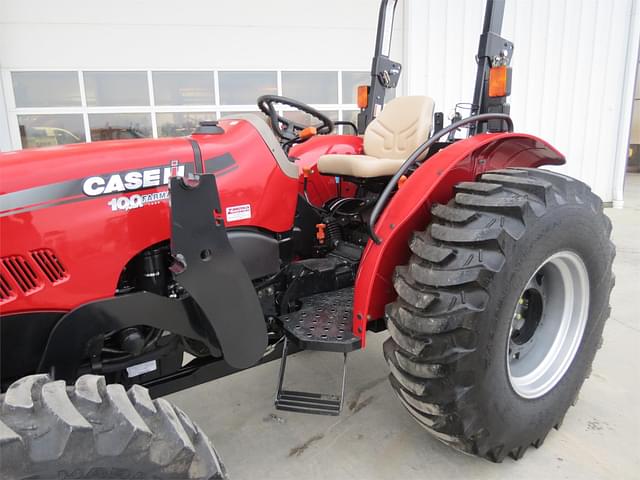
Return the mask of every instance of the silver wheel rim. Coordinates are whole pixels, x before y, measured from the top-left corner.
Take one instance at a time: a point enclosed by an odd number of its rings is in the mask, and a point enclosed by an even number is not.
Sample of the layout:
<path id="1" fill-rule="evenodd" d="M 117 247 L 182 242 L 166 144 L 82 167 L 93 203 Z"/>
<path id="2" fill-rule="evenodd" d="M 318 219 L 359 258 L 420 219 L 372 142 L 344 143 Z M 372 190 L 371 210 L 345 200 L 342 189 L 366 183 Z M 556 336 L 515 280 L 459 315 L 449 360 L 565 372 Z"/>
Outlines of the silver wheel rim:
<path id="1" fill-rule="evenodd" d="M 543 396 L 555 387 L 567 371 L 578 351 L 588 318 L 589 300 L 589 278 L 585 264 L 576 253 L 569 251 L 561 251 L 551 256 L 540 265 L 521 293 L 511 321 L 507 353 L 507 367 L 509 379 L 512 387 L 519 396 L 531 399 Z"/>

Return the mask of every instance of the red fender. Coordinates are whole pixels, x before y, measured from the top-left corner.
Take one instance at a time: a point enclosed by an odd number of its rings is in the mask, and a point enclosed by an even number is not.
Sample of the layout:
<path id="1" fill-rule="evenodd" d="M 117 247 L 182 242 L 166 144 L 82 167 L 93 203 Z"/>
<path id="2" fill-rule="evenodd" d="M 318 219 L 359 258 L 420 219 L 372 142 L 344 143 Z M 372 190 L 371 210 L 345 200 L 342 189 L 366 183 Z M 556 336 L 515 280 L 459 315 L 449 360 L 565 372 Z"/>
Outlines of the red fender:
<path id="1" fill-rule="evenodd" d="M 517 133 L 479 134 L 454 143 L 431 157 L 412 174 L 392 198 L 377 222 L 375 232 L 382 241 L 379 245 L 369 241 L 363 254 L 355 284 L 354 305 L 354 334 L 360 337 L 364 349 L 366 336 L 366 322 L 383 318 L 385 305 L 393 301 L 396 295 L 392 285 L 392 275 L 395 267 L 406 263 L 409 257 L 408 240 L 413 231 L 424 229 L 430 220 L 430 209 L 433 203 L 446 203 L 453 197 L 453 187 L 460 182 L 475 180 L 478 175 L 487 171 L 510 167 L 525 167 L 536 168 L 543 165 L 560 165 L 565 163 L 565 157 L 548 143 L 534 136 Z"/>

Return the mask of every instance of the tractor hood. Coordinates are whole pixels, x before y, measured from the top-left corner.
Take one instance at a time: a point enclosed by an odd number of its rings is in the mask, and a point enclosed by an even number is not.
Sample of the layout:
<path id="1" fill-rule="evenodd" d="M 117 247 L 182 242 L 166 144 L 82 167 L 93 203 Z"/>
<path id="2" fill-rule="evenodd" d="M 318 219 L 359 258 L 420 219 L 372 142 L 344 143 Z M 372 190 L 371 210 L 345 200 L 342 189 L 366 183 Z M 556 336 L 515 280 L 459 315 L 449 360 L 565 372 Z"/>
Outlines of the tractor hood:
<path id="1" fill-rule="evenodd" d="M 217 129 L 204 129 L 204 133 L 181 138 L 107 141 L 4 153 L 0 155 L 0 217 L 66 204 L 100 199 L 114 210 L 127 210 L 159 201 L 168 201 L 168 182 L 172 175 L 183 176 L 200 173 L 215 173 L 223 206 L 231 208 L 227 223 L 237 225 L 250 225 L 274 231 L 284 231 L 290 229 L 295 205 L 297 182 L 297 167 L 289 162 L 277 143 L 265 135 L 272 134 L 264 122 L 240 119 L 222 121 Z M 290 190 L 289 201 L 282 201 L 282 193 Z M 287 217 L 268 213 L 284 210 Z M 273 184 L 273 188 L 267 189 L 267 184 Z"/>
<path id="2" fill-rule="evenodd" d="M 78 197 L 97 197 L 150 189 L 167 185 L 173 160 L 183 174 L 194 172 L 193 151 L 187 139 L 173 139 L 108 141 L 11 152 L 0 155 L 0 212 L 5 213 L 38 205 L 67 200 Z"/>

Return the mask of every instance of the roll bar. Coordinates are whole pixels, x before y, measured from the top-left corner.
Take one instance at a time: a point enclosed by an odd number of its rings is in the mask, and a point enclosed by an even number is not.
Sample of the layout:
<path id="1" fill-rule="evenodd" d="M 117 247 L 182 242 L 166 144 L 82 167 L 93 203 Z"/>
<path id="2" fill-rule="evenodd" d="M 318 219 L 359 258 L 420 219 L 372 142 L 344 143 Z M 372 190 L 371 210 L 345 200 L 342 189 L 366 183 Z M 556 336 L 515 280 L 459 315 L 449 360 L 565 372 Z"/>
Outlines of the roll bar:
<path id="1" fill-rule="evenodd" d="M 398 0 L 382 0 L 379 11 L 375 48 L 371 70 L 371 80 L 369 88 L 367 107 L 358 114 L 358 133 L 363 134 L 366 128 L 383 107 L 386 91 L 397 86 L 402 68 L 400 63 L 389 59 L 395 12 Z"/>
<path id="2" fill-rule="evenodd" d="M 489 97 L 488 92 L 489 71 L 492 67 L 501 66 L 509 67 L 514 47 L 513 43 L 500 36 L 504 16 L 505 0 L 486 0 L 486 5 L 482 32 L 480 36 L 477 57 L 477 71 L 471 115 L 478 115 L 490 113 L 509 114 L 510 108 L 507 100 L 510 90 L 504 97 Z M 401 64 L 389 59 L 395 12 L 398 0 L 381 0 L 379 11 L 375 48 L 372 63 L 367 107 L 358 114 L 358 133 L 363 134 L 366 128 L 383 108 L 386 91 L 397 86 L 402 68 Z M 499 131 L 503 124 L 500 120 L 493 119 L 472 125 L 469 130 L 469 135 L 489 131 Z"/>
<path id="3" fill-rule="evenodd" d="M 510 105 L 506 102 L 510 92 L 510 81 L 511 73 L 509 67 L 513 53 L 514 44 L 501 36 L 505 5 L 505 0 L 487 0 L 484 18 L 483 29 L 480 36 L 477 57 L 477 72 L 471 114 L 497 113 L 510 114 Z M 506 96 L 492 97 L 488 95 L 488 87 L 490 68 L 499 66 L 507 67 L 508 83 Z M 469 130 L 469 135 L 489 131 L 499 131 L 502 125 L 500 121 L 494 121 L 473 124 Z"/>

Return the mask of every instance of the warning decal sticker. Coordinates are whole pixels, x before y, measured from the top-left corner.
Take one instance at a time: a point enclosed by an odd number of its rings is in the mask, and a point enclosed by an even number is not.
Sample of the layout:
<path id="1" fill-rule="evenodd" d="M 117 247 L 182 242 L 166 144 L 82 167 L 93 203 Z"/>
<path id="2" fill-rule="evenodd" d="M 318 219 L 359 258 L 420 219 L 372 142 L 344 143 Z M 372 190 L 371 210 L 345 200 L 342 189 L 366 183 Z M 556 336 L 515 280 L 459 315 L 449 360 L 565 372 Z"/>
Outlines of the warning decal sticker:
<path id="1" fill-rule="evenodd" d="M 239 221 L 251 218 L 251 208 L 250 204 L 244 204 L 246 205 L 241 205 L 229 207 L 226 208 L 226 216 L 227 222 Z"/>

